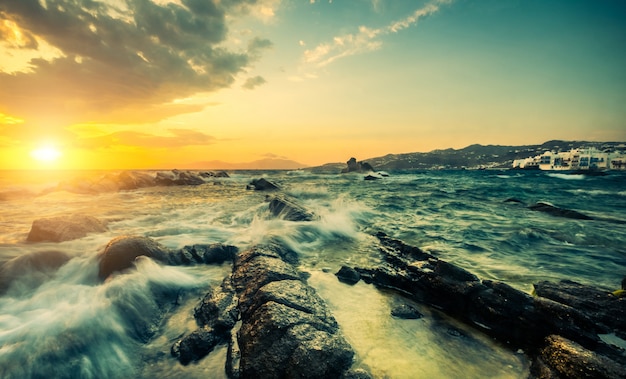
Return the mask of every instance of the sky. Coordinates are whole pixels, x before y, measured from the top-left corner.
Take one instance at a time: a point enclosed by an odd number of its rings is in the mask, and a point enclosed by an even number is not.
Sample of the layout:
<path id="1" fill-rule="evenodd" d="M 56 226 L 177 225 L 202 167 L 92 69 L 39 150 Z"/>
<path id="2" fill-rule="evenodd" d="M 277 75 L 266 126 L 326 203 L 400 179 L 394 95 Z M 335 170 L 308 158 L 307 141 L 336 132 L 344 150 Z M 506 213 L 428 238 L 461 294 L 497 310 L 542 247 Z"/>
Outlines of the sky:
<path id="1" fill-rule="evenodd" d="M 210 167 L 214 162 L 243 163 L 266 159 L 295 161 L 304 167 L 381 156 L 391 153 L 421 152 L 479 144 L 517 145 L 538 144 L 551 139 L 626 142 L 626 0 L 105 0 L 1 0 L 0 5 L 0 169 L 137 169 Z"/>

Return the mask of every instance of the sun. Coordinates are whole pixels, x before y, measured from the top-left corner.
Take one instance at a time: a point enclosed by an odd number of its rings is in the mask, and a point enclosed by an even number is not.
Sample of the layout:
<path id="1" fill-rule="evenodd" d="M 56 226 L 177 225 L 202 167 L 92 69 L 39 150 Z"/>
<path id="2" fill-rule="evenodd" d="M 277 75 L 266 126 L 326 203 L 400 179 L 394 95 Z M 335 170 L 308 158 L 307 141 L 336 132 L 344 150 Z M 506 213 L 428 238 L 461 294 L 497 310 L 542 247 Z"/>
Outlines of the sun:
<path id="1" fill-rule="evenodd" d="M 53 147 L 49 146 L 44 146 L 46 147 L 41 147 L 31 151 L 30 156 L 36 160 L 45 163 L 51 163 L 56 161 L 62 154 L 59 150 Z"/>

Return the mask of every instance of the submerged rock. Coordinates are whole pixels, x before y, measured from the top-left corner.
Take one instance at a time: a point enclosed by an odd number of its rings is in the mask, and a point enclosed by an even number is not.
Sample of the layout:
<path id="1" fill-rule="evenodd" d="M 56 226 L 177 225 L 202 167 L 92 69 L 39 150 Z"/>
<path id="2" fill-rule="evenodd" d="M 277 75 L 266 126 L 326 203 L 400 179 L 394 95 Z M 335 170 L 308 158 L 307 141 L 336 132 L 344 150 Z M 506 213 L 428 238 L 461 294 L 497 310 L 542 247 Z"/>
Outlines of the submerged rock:
<path id="1" fill-rule="evenodd" d="M 72 214 L 68 215 L 39 219 L 34 221 L 26 241 L 35 242 L 49 241 L 52 242 L 59 242 L 72 240 L 84 237 L 90 233 L 101 233 L 107 230 L 106 224 L 95 217 L 81 214 Z"/>
<path id="2" fill-rule="evenodd" d="M 538 211 L 542 212 L 558 217 L 586 220 L 593 220 L 593 218 L 591 217 L 576 211 L 562 208 L 543 202 L 538 202 L 527 207 L 534 211 Z"/>
<path id="3" fill-rule="evenodd" d="M 283 194 L 279 195 L 275 195 L 267 196 L 266 199 L 269 203 L 270 212 L 275 216 L 290 221 L 311 221 L 315 218 L 314 214 L 299 204 L 294 199 Z"/>
<path id="4" fill-rule="evenodd" d="M 418 319 L 424 317 L 417 309 L 410 305 L 406 304 L 402 304 L 395 307 L 391 310 L 391 315 L 398 318 L 403 319 Z"/>
<path id="5" fill-rule="evenodd" d="M 51 277 L 55 271 L 70 260 L 70 256 L 64 252 L 58 251 L 37 251 L 24 254 L 9 260 L 0 266 L 0 293 L 4 293 L 14 282 L 23 279 L 26 281 L 26 286 L 30 288 L 38 286 Z"/>

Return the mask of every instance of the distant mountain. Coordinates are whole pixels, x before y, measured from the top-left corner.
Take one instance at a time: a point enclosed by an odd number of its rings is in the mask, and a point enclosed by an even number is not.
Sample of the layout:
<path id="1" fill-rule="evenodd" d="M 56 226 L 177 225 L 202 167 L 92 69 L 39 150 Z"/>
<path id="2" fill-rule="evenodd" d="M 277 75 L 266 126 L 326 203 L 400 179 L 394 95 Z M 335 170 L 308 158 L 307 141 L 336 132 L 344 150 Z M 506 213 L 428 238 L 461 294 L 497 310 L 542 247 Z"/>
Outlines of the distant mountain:
<path id="1" fill-rule="evenodd" d="M 426 169 L 454 169 L 503 168 L 511 168 L 513 160 L 526 158 L 544 153 L 546 151 L 568 151 L 574 148 L 594 147 L 603 150 L 626 150 L 626 142 L 600 142 L 551 140 L 540 145 L 507 146 L 474 144 L 458 150 L 453 149 L 435 150 L 424 153 L 419 152 L 399 154 L 390 154 L 380 157 L 358 160 L 369 163 L 377 170 Z M 335 171 L 346 167 L 346 163 L 330 163 L 311 169 L 317 171 Z"/>
<path id="2" fill-rule="evenodd" d="M 242 163 L 230 163 L 217 160 L 191 163 L 184 166 L 185 169 L 197 169 L 201 170 L 206 169 L 237 170 L 254 169 L 263 170 L 272 170 L 270 169 L 286 170 L 304 168 L 308 166 L 292 160 L 273 158 L 268 158 L 250 162 Z"/>

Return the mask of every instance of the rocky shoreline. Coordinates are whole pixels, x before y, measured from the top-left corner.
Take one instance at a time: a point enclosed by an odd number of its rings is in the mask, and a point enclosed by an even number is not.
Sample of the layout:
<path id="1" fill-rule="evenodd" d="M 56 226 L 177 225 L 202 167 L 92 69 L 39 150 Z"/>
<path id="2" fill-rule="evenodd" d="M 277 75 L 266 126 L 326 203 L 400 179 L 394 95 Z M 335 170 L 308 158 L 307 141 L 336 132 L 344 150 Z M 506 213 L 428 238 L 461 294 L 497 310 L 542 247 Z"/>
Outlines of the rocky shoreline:
<path id="1" fill-rule="evenodd" d="M 171 356 L 183 365 L 201 361 L 219 345 L 228 345 L 228 352 L 224 370 L 230 378 L 278 378 L 291 377 L 314 378 L 367 378 L 372 376 L 362 369 L 353 367 L 356 353 L 342 334 L 341 329 L 325 302 L 307 282 L 307 274 L 297 270 L 298 254 L 280 243 L 265 243 L 241 251 L 235 246 L 219 244 L 199 244 L 172 251 L 149 238 L 141 236 L 119 236 L 109 241 L 99 256 L 98 279 L 104 282 L 116 274 L 133 268 L 137 260 L 146 257 L 165 265 L 183 265 L 232 263 L 232 270 L 219 287 L 209 289 L 193 310 L 197 328 L 178 338 L 171 346 Z M 523 351 L 531 363 L 529 378 L 626 378 L 626 354 L 624 347 L 607 342 L 607 335 L 626 340 L 626 299 L 621 291 L 611 292 L 570 281 L 535 283 L 532 296 L 502 282 L 482 280 L 472 273 L 422 250 L 380 232 L 375 235 L 382 261 L 376 267 L 343 266 L 336 274 L 338 280 L 349 285 L 363 281 L 438 310 L 485 334 L 513 351 Z M 50 219 L 36 220 L 28 238 L 30 242 L 68 240 L 106 231 L 106 225 L 84 214 Z M 264 178 L 250 182 L 249 189 L 273 192 L 266 197 L 269 215 L 290 221 L 306 223 L 318 217 Z M 34 267 L 43 272 L 54 271 L 70 259 L 66 254 L 52 251 L 18 257 L 0 266 L 0 292 L 9 287 L 22 266 Z M 135 337 L 142 343 L 149 341 L 168 308 L 149 318 L 136 316 L 133 327 Z M 169 183 L 159 185 L 196 185 L 198 177 L 176 172 Z M 392 311 L 392 317 L 407 318 L 424 317 L 411 306 L 400 306 Z M 556 212 L 544 206 L 538 210 L 562 217 L 587 219 L 571 211 Z M 171 304 L 176 294 L 156 294 L 156 304 Z"/>

